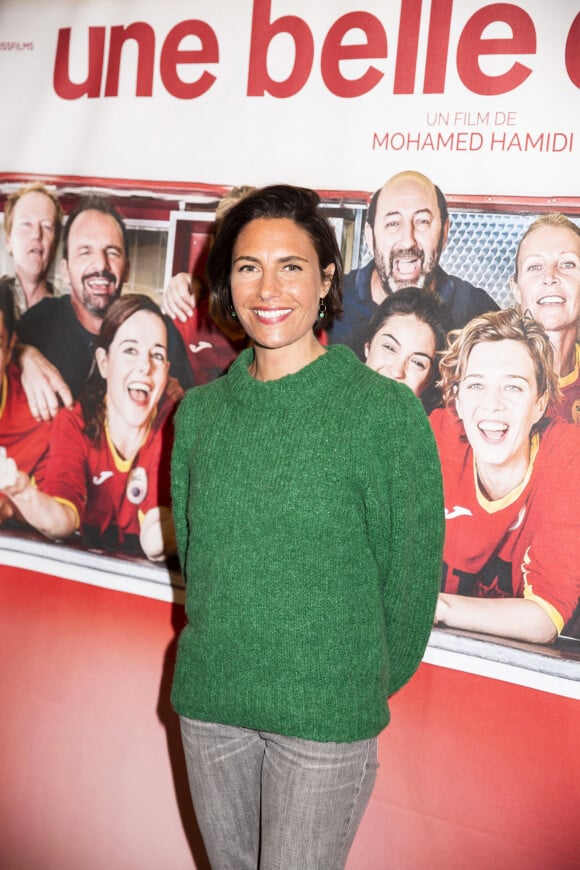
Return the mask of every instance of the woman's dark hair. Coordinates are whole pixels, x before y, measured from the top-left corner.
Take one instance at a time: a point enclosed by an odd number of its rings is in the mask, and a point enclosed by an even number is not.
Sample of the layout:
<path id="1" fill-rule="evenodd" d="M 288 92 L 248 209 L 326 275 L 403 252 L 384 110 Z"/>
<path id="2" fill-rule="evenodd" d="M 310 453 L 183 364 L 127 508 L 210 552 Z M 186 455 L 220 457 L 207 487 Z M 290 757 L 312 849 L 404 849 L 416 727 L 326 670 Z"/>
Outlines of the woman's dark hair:
<path id="1" fill-rule="evenodd" d="M 257 190 L 245 196 L 228 210 L 221 221 L 207 261 L 207 275 L 210 291 L 210 311 L 216 321 L 230 328 L 235 322 L 232 317 L 232 305 L 230 280 L 233 250 L 240 232 L 252 221 L 258 219 L 290 219 L 308 234 L 317 253 L 321 272 L 333 263 L 335 268 L 329 291 L 325 298 L 326 312 L 324 318 L 317 321 L 317 328 L 327 328 L 334 318 L 342 314 L 342 296 L 343 266 L 340 252 L 333 229 L 318 209 L 320 198 L 314 190 L 286 185 L 271 185 Z"/>
<path id="2" fill-rule="evenodd" d="M 106 311 L 96 342 L 95 348 L 101 348 L 108 352 L 118 330 L 128 319 L 136 313 L 143 310 L 148 311 L 158 316 L 165 326 L 164 317 L 158 305 L 149 297 L 143 294 L 126 294 L 116 299 Z M 107 382 L 101 375 L 94 358 L 91 370 L 84 388 L 79 398 L 87 436 L 95 443 L 99 440 L 104 430 L 105 412 L 105 398 L 107 386 Z"/>
<path id="3" fill-rule="evenodd" d="M 16 328 L 16 308 L 10 278 L 0 280 L 0 312 L 3 316 L 4 326 L 7 332 L 9 341 L 11 340 Z"/>
<path id="4" fill-rule="evenodd" d="M 366 343 L 370 342 L 384 324 L 386 320 L 395 315 L 413 315 L 431 328 L 435 336 L 436 354 L 430 373 L 429 380 L 420 397 L 428 414 L 441 403 L 441 393 L 436 383 L 439 377 L 438 355 L 446 348 L 448 332 L 452 329 L 451 317 L 447 307 L 435 292 L 417 287 L 407 287 L 390 295 L 380 304 L 368 325 Z"/>

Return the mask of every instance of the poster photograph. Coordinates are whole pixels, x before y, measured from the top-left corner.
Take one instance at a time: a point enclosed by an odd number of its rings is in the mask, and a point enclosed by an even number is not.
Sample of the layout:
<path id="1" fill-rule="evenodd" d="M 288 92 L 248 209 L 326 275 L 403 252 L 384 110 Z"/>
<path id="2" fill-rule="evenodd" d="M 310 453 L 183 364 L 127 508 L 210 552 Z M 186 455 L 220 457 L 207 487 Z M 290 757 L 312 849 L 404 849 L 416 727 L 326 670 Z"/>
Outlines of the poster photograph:
<path id="1" fill-rule="evenodd" d="M 41 553 L 106 571 L 130 564 L 169 588 L 182 586 L 172 532 L 169 475 L 173 414 L 184 391 L 222 375 L 246 342 L 242 334 L 211 318 L 204 265 L 220 213 L 254 187 L 283 182 L 315 188 L 339 241 L 345 264 L 344 317 L 324 327 L 322 342 L 348 344 L 367 366 L 408 384 L 430 415 L 442 459 L 446 504 L 446 546 L 438 617 L 441 624 L 534 643 L 552 643 L 559 636 L 580 639 L 580 576 L 574 556 L 578 511 L 580 392 L 580 188 L 579 161 L 580 13 L 574 0 L 561 0 L 551 9 L 538 0 L 494 4 L 476 0 L 306 3 L 301 0 L 153 2 L 4 2 L 0 14 L 3 134 L 0 169 L 3 228 L 1 250 L 0 544 L 25 562 Z M 472 609 L 505 600 L 539 605 L 544 626 L 525 628 L 526 606 L 482 622 Z"/>
<path id="2" fill-rule="evenodd" d="M 335 344 L 378 395 L 387 388 L 386 377 L 404 383 L 398 394 L 436 440 L 445 496 L 445 539 L 434 628 L 415 676 L 403 690 L 388 693 L 392 722 L 378 737 L 380 769 L 366 813 L 352 845 L 345 870 L 572 870 L 579 864 L 580 572 L 575 550 L 580 533 L 580 4 L 578 0 L 0 0 L 0 684 L 3 693 L 0 865 L 11 870 L 210 869 L 190 795 L 178 717 L 170 700 L 179 636 L 186 625 L 185 582 L 177 553 L 169 476 L 175 418 L 184 395 L 224 377 L 249 340 L 234 319 L 211 306 L 206 264 L 226 211 L 255 190 L 272 184 L 314 189 L 335 234 L 344 263 L 342 318 L 319 309 L 317 334 L 329 361 Z M 278 495 L 263 574 L 230 597 L 227 583 L 196 596 L 202 610 L 223 587 L 234 630 L 207 644 L 231 667 L 233 696 L 256 663 L 272 686 L 270 661 L 259 655 L 247 666 L 247 636 L 271 623 L 248 603 L 278 600 L 270 593 L 270 554 L 297 518 L 312 517 L 312 544 L 326 575 L 292 566 L 297 593 L 308 586 L 345 612 L 339 584 L 331 583 L 331 554 L 354 573 L 353 536 L 346 527 L 327 548 L 319 531 L 337 522 L 331 488 L 293 488 L 302 511 L 292 516 L 291 451 L 279 446 L 284 463 L 269 463 L 285 486 L 271 487 Z M 361 449 L 345 436 L 332 453 L 319 437 L 303 466 L 356 479 L 348 512 L 384 527 L 382 513 L 414 499 L 371 502 L 364 455 L 379 469 L 381 452 Z M 222 566 L 243 536 L 227 514 L 198 509 L 194 553 Z M 312 669 L 320 667 L 319 647 L 301 641 L 319 622 L 297 610 L 289 593 L 283 604 L 292 615 L 282 633 L 299 628 L 293 648 Z M 215 456 L 236 422 L 224 413 L 222 433 L 205 411 L 195 419 L 196 457 Z M 342 657 L 353 682 L 309 695 L 303 680 L 304 710 L 312 697 L 327 717 L 327 697 L 351 711 L 358 672 L 350 653 Z M 228 476 L 225 461 L 209 488 L 230 499 L 243 522 L 258 527 L 244 476 L 231 489 L 214 485 Z M 357 613 L 348 608 L 336 649 L 349 649 L 344 635 L 369 641 Z M 416 617 L 399 620 L 401 636 L 417 637 Z M 325 407 L 353 423 L 353 411 L 334 399 Z M 274 437 L 291 441 L 292 419 Z M 321 510 L 304 511 L 304 491 Z M 408 530 L 414 556 L 424 552 Z"/>

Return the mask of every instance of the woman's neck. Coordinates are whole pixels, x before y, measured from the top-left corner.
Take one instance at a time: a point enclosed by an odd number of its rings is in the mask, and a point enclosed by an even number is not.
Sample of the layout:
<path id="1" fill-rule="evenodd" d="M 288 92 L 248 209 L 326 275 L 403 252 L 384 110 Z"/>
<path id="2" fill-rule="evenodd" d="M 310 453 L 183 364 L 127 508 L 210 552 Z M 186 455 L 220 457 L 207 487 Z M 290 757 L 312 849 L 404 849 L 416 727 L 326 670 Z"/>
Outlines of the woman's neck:
<path id="1" fill-rule="evenodd" d="M 567 376 L 574 370 L 576 363 L 576 352 L 577 330 L 575 325 L 567 329 L 552 332 L 548 331 L 549 338 L 554 350 L 554 361 L 555 369 L 560 378 Z"/>
<path id="2" fill-rule="evenodd" d="M 126 461 L 131 461 L 137 453 L 145 441 L 151 425 L 150 419 L 143 426 L 132 426 L 128 424 L 126 420 L 116 415 L 114 411 L 107 410 L 107 426 L 110 439 L 120 457 Z"/>
<path id="3" fill-rule="evenodd" d="M 254 346 L 254 358 L 248 369 L 249 374 L 257 380 L 265 382 L 279 379 L 288 375 L 296 373 L 324 354 L 326 350 L 312 333 L 308 340 L 294 345 L 277 348 L 268 348 L 260 346 Z"/>
<path id="4" fill-rule="evenodd" d="M 480 487 L 487 499 L 494 502 L 505 497 L 523 482 L 530 464 L 530 450 L 529 445 L 527 451 L 515 457 L 507 464 L 501 466 L 479 462 L 476 457 L 475 463 L 477 475 Z"/>
<path id="5" fill-rule="evenodd" d="M 29 278 L 17 271 L 16 274 L 25 296 L 27 308 L 31 308 L 43 299 L 51 295 L 47 282 L 45 277 L 34 279 Z"/>

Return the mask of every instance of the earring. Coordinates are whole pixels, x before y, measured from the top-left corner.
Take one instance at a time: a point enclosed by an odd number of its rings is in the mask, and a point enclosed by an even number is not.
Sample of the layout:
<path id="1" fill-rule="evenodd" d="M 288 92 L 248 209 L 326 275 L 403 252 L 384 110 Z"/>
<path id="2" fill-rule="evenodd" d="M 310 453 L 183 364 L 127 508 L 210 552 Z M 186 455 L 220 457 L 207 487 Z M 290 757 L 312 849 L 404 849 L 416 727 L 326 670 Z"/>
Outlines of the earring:
<path id="1" fill-rule="evenodd" d="M 236 319 L 237 317 L 237 315 L 235 310 L 232 305 L 231 307 L 230 305 L 230 317 L 231 315 L 232 319 Z"/>
<path id="2" fill-rule="evenodd" d="M 327 309 L 324 296 L 322 297 L 320 301 L 319 309 L 318 318 L 322 320 L 326 315 Z"/>

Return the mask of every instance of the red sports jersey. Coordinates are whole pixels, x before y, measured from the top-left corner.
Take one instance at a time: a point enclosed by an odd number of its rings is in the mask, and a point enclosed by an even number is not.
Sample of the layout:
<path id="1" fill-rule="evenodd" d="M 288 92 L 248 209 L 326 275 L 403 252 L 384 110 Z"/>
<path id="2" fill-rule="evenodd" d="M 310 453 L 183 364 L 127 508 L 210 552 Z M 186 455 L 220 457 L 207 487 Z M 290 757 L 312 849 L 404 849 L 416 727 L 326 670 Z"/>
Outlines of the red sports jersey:
<path id="1" fill-rule="evenodd" d="M 51 427 L 50 423 L 36 421 L 32 415 L 21 383 L 19 370 L 15 363 L 9 362 L 1 385 L 0 404 L 0 446 L 5 448 L 7 456 L 13 459 L 19 469 L 34 477 L 36 483 L 41 483 L 45 465 Z"/>
<path id="2" fill-rule="evenodd" d="M 467 440 L 462 423 L 450 409 L 434 410 L 430 418 L 441 457 L 445 499 L 446 528 L 442 591 L 480 597 L 523 597 L 533 599 L 544 608 L 560 632 L 572 614 L 580 596 L 580 565 L 577 558 L 576 545 L 580 536 L 580 514 L 578 510 L 578 482 L 580 478 L 580 430 L 559 420 L 552 420 L 537 439 L 537 451 L 523 483 L 502 499 L 490 501 L 483 495 L 477 482 L 472 449 Z"/>
<path id="3" fill-rule="evenodd" d="M 548 416 L 560 417 L 568 422 L 575 423 L 580 423 L 580 345 L 576 344 L 576 352 L 575 367 L 568 375 L 559 379 L 559 384 L 562 395 L 560 401 L 549 405 L 546 414 Z"/>
<path id="4" fill-rule="evenodd" d="M 227 338 L 210 316 L 207 297 L 204 297 L 196 307 L 192 317 L 183 322 L 177 319 L 174 322 L 184 342 L 196 385 L 204 384 L 213 380 L 225 372 L 236 357 L 241 349 L 247 345 L 247 340 L 233 341 Z"/>
<path id="5" fill-rule="evenodd" d="M 131 462 L 121 458 L 105 432 L 96 446 L 85 434 L 83 417 L 78 403 L 70 410 L 62 410 L 55 420 L 52 429 L 46 474 L 41 490 L 75 509 L 87 544 L 94 546 L 112 546 L 136 543 L 128 536 L 139 536 L 142 517 L 154 506 L 170 506 L 170 458 L 172 429 L 171 420 L 173 405 L 164 398 L 145 442 Z"/>

